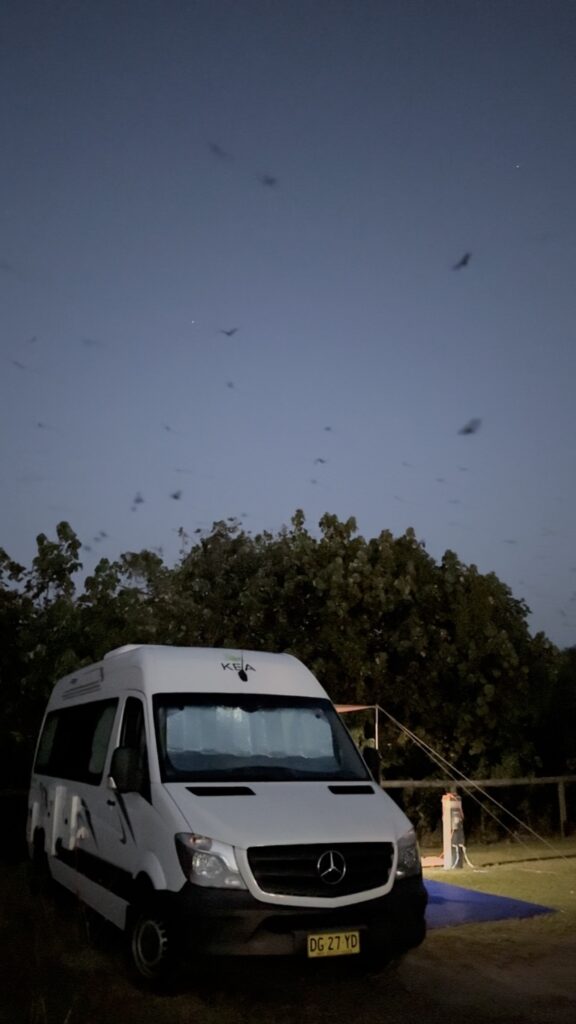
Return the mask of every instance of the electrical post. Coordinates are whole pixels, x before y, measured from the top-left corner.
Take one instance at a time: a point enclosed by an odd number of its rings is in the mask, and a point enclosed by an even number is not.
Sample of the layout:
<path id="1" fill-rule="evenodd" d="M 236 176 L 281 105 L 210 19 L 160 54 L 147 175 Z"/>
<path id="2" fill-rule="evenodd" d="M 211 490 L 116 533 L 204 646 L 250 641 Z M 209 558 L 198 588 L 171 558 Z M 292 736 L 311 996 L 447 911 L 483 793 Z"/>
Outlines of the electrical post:
<path id="1" fill-rule="evenodd" d="M 446 792 L 442 798 L 443 848 L 444 869 L 461 869 L 464 865 L 464 861 L 471 866 L 466 853 L 464 829 L 464 818 L 461 799 L 456 792 Z"/>

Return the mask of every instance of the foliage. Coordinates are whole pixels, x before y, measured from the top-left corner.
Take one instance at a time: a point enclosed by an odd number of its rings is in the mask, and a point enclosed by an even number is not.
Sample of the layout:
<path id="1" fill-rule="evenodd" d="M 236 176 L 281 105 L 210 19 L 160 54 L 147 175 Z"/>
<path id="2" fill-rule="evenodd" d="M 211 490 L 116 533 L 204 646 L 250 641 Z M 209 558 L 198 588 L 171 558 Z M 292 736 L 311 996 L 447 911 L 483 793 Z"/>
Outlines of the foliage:
<path id="1" fill-rule="evenodd" d="M 307 529 L 303 512 L 297 511 L 286 528 L 253 536 L 236 520 L 215 522 L 211 531 L 183 550 L 176 565 L 169 567 L 151 551 L 124 553 L 115 563 L 103 558 L 79 588 L 82 546 L 69 524 L 59 523 L 54 542 L 41 533 L 30 570 L 18 565 L 0 549 L 0 623 L 5 641 L 0 654 L 0 683 L 4 708 L 1 740 L 6 772 L 21 776 L 23 763 L 29 764 L 38 723 L 53 679 L 102 657 L 106 651 L 129 642 L 291 651 L 311 668 L 336 702 L 379 704 L 461 771 L 477 776 L 527 774 L 541 770 L 566 771 L 576 753 L 562 708 L 575 706 L 576 649 L 560 654 L 542 634 L 532 637 L 527 626 L 528 608 L 493 574 L 483 575 L 448 550 L 437 564 L 410 529 L 396 539 L 387 529 L 368 541 L 358 534 L 356 522 L 325 513 L 315 535 Z M 442 774 L 404 733 L 390 726 L 384 730 L 381 747 L 387 777 L 419 777 Z M 548 728 L 554 728 L 555 743 L 546 740 Z"/>

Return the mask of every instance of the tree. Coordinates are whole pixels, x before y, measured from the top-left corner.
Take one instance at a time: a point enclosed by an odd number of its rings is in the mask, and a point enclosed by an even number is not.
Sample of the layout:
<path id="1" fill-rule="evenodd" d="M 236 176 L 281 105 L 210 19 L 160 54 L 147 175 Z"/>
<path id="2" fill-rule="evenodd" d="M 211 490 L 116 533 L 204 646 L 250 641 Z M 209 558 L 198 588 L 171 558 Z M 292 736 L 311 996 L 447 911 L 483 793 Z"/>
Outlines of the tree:
<path id="1" fill-rule="evenodd" d="M 540 757 L 540 762 L 544 774 L 576 774 L 576 647 L 570 647 L 556 655 L 545 635 L 539 633 L 535 639 L 534 655 L 531 666 L 531 671 L 535 681 L 534 695 L 533 738 Z"/>
<path id="2" fill-rule="evenodd" d="M 315 533 L 308 531 L 302 510 L 297 510 L 288 526 L 276 533 L 248 534 L 237 520 L 215 522 L 211 532 L 183 551 L 177 564 L 169 569 L 153 551 L 127 552 L 114 562 L 103 558 L 76 594 L 82 547 L 70 525 L 60 522 L 53 542 L 42 533 L 29 571 L 0 552 L 0 623 L 9 639 L 0 656 L 0 680 L 5 708 L 4 749 L 30 752 L 44 705 L 53 680 L 125 643 L 159 643 L 289 651 L 309 665 L 336 702 L 380 704 L 462 772 L 477 776 L 518 774 L 568 762 L 575 752 L 559 709 L 574 700 L 573 674 L 576 656 L 564 656 L 559 669 L 558 652 L 542 634 L 531 638 L 527 624 L 528 610 L 494 574 L 483 575 L 448 550 L 437 563 L 410 529 L 397 538 L 387 530 L 368 540 L 359 535 L 355 520 L 324 514 Z M 386 775 L 400 777 L 441 774 L 405 733 L 389 727 L 382 738 Z M 552 723 L 561 746 L 547 744 L 541 722 Z"/>

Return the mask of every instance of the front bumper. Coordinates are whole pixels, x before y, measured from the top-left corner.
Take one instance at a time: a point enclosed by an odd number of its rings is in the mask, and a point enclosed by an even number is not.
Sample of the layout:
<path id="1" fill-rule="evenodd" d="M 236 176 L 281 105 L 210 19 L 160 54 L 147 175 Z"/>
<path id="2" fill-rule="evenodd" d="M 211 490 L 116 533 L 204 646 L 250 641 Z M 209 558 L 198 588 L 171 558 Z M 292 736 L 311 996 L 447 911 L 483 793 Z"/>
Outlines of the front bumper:
<path id="1" fill-rule="evenodd" d="M 309 932 L 339 931 L 352 929 L 360 931 L 361 952 L 378 950 L 392 957 L 398 956 L 419 945 L 426 935 L 425 912 L 428 897 L 420 875 L 410 878 L 397 880 L 391 892 L 380 898 L 335 909 L 281 907 L 260 902 L 244 891 L 199 888 L 187 882 L 178 894 L 166 894 L 171 918 L 177 922 L 182 944 L 191 953 L 217 955 L 274 955 L 289 956 L 306 954 L 306 939 Z"/>

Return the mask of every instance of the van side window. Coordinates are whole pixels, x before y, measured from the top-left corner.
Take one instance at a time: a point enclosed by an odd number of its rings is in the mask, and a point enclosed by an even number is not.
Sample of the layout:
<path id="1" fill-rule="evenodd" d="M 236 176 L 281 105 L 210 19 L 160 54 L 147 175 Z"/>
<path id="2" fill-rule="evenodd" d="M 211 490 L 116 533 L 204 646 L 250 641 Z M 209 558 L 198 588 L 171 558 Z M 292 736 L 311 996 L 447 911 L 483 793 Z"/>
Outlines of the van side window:
<path id="1" fill-rule="evenodd" d="M 96 727 L 93 735 L 88 770 L 91 776 L 97 776 L 100 781 L 104 767 L 112 725 L 116 714 L 116 702 L 104 708 L 96 724 Z"/>
<path id="2" fill-rule="evenodd" d="M 138 698 L 130 696 L 126 700 L 121 730 L 120 745 L 134 749 L 139 753 L 138 767 L 142 773 L 143 785 L 141 792 L 146 799 L 150 800 L 148 759 L 147 750 L 144 708 L 142 701 Z"/>
<path id="3" fill-rule="evenodd" d="M 118 703 L 117 699 L 87 703 L 50 712 L 46 718 L 40 740 L 34 768 L 35 773 L 96 785 L 101 782 L 110 737 Z"/>

